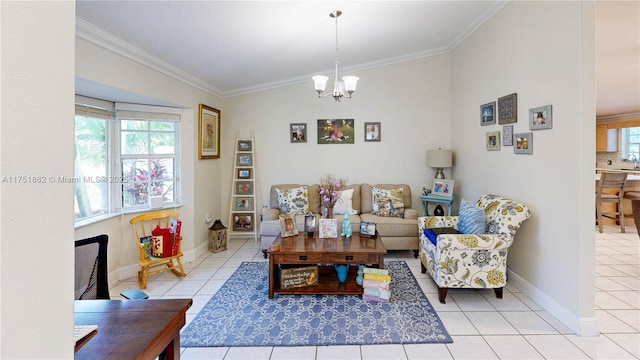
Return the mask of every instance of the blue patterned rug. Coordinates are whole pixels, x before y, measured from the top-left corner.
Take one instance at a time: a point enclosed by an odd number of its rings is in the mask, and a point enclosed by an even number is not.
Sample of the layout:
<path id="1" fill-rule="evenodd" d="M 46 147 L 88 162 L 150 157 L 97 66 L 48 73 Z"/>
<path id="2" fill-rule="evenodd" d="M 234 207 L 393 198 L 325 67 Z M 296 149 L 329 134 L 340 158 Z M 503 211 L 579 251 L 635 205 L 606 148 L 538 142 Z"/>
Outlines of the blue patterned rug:
<path id="1" fill-rule="evenodd" d="M 268 262 L 243 262 L 238 269 L 225 283 L 181 333 L 181 347 L 251 346 L 302 346 L 433 343 L 448 343 L 452 341 L 441 321 L 417 283 L 415 278 L 404 261 L 386 261 L 385 265 L 392 277 L 391 288 L 391 299 L 389 303 L 363 301 L 359 295 L 283 295 L 268 299 Z"/>

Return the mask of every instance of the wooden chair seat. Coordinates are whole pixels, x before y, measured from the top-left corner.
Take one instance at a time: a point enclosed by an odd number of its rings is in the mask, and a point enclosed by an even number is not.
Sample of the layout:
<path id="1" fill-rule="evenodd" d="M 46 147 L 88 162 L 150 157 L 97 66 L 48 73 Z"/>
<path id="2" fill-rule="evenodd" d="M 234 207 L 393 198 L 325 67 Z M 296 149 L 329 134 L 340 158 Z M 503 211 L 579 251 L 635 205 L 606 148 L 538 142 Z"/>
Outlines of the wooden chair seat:
<path id="1" fill-rule="evenodd" d="M 153 257 L 145 258 L 145 252 L 144 245 L 140 242 L 140 238 L 146 236 L 150 236 L 154 227 L 158 225 L 162 228 L 167 228 L 170 226 L 171 218 L 178 218 L 178 212 L 174 210 L 159 210 L 141 214 L 129 220 L 133 227 L 135 240 L 139 255 L 139 264 L 141 268 L 138 274 L 138 280 L 141 290 L 146 288 L 149 275 L 153 275 L 167 271 L 171 271 L 178 276 L 182 277 L 186 276 L 182 265 L 180 259 L 183 255 L 181 251 L 181 236 L 179 239 L 177 254 L 169 257 Z"/>

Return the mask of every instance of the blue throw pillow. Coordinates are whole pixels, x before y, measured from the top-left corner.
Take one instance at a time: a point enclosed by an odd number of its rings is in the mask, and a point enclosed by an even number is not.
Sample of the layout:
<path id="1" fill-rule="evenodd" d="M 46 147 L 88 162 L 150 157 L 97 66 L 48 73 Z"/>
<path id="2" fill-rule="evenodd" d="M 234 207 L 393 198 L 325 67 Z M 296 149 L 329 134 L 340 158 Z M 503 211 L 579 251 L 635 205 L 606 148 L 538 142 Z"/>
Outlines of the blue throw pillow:
<path id="1" fill-rule="evenodd" d="M 486 231 L 486 216 L 483 210 L 474 206 L 462 198 L 460 209 L 458 223 L 458 229 L 460 233 L 467 234 L 484 234 Z"/>

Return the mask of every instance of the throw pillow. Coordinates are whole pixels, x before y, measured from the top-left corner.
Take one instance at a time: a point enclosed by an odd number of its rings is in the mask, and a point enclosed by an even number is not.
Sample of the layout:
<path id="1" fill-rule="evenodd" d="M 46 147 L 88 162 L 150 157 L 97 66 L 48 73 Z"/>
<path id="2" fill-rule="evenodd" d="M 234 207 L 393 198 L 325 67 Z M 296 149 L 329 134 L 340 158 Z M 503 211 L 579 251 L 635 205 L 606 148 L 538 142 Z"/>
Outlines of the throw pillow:
<path id="1" fill-rule="evenodd" d="M 309 211 L 308 190 L 307 186 L 300 186 L 302 187 L 287 189 L 277 189 L 278 199 L 278 206 L 281 212 L 285 214 L 305 214 Z"/>
<path id="2" fill-rule="evenodd" d="M 378 197 L 377 202 L 378 211 L 374 214 L 383 217 L 397 217 L 404 218 L 404 203 L 394 198 L 386 197 Z"/>
<path id="3" fill-rule="evenodd" d="M 398 201 L 403 202 L 403 188 L 393 189 L 383 189 L 375 187 L 371 187 L 372 197 L 372 213 L 377 215 L 379 206 L 378 205 L 378 198 L 381 197 L 392 198 Z"/>
<path id="4" fill-rule="evenodd" d="M 333 213 L 335 215 L 339 214 L 343 214 L 347 211 L 349 211 L 349 214 L 352 215 L 354 214 L 352 210 L 353 208 L 352 200 L 354 189 L 349 189 L 340 191 L 340 195 L 338 199 L 334 204 Z"/>
<path id="5" fill-rule="evenodd" d="M 460 233 L 467 234 L 484 234 L 486 231 L 486 216 L 483 210 L 462 199 L 460 209 L 458 223 L 458 229 Z"/>

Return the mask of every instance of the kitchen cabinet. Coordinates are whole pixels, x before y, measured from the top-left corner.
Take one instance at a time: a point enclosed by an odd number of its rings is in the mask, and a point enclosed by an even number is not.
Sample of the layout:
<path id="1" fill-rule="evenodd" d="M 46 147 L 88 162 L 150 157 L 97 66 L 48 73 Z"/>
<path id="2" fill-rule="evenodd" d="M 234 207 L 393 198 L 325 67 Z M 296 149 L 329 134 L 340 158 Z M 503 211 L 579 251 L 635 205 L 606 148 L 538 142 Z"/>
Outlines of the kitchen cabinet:
<path id="1" fill-rule="evenodd" d="M 603 124 L 599 125 L 596 125 L 596 152 L 618 152 L 618 130 L 615 128 L 609 129 L 607 124 Z"/>

